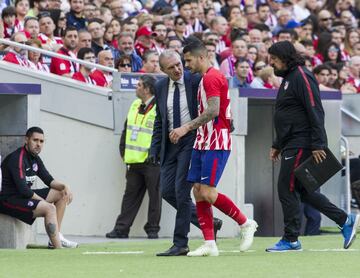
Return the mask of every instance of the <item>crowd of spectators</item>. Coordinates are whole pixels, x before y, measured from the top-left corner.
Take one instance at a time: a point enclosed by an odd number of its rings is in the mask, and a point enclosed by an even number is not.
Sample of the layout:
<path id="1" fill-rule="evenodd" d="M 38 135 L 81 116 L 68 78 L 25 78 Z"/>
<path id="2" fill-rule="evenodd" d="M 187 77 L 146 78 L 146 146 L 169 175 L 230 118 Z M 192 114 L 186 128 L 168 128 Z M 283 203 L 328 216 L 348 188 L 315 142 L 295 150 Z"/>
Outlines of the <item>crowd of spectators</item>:
<path id="1" fill-rule="evenodd" d="M 68 0 L 0 0 L 1 17 L 0 28 L 0 37 L 87 61 L 114 68 L 121 72 L 161 73 L 159 65 L 159 54 L 165 49 L 174 49 L 181 54 L 183 46 L 190 37 L 194 36 L 204 41 L 214 67 L 219 69 L 230 79 L 231 87 L 248 88 L 277 88 L 280 82 L 269 65 L 268 49 L 275 41 L 290 40 L 299 52 L 306 57 L 306 67 L 313 72 L 323 90 L 340 90 L 344 93 L 360 93 L 360 1 L 346 0 L 177 0 Z M 87 68 L 76 63 L 53 57 L 48 63 L 37 53 L 1 44 L 0 49 L 6 52 L 3 60 L 40 71 L 49 72 L 100 86 L 111 86 L 113 76 L 109 72 Z"/>

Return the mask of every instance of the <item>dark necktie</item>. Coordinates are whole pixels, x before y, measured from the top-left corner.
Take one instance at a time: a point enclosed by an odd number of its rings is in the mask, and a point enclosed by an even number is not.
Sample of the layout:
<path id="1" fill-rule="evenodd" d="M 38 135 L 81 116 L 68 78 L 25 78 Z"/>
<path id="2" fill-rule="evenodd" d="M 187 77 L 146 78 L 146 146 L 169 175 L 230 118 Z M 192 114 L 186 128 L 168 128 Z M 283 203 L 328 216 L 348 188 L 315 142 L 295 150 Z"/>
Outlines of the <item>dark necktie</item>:
<path id="1" fill-rule="evenodd" d="M 177 82 L 174 82 L 175 87 L 173 101 L 173 127 L 174 129 L 180 127 L 181 125 L 180 105 L 180 91 Z"/>

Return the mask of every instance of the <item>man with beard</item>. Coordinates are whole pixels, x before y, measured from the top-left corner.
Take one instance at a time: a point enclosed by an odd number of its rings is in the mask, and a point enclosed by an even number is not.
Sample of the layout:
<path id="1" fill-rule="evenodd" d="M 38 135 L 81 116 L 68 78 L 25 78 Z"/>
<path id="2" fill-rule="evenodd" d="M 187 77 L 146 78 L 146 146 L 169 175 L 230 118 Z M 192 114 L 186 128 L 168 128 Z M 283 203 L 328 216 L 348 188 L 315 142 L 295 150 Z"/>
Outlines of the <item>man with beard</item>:
<path id="1" fill-rule="evenodd" d="M 70 10 L 66 15 L 66 20 L 67 26 L 73 26 L 78 30 L 82 29 L 86 29 L 86 19 L 84 15 L 84 0 L 70 0 Z"/>
<path id="2" fill-rule="evenodd" d="M 65 55 L 76 59 L 76 55 L 72 52 L 77 48 L 78 40 L 78 30 L 74 27 L 71 26 L 65 29 L 63 40 L 64 44 L 57 52 L 59 54 Z M 51 59 L 50 70 L 52 73 L 68 77 L 72 77 L 73 73 L 79 71 L 79 64 L 66 60 L 59 58 L 54 57 Z"/>
<path id="3" fill-rule="evenodd" d="M 138 56 L 134 48 L 134 41 L 133 37 L 131 33 L 121 33 L 119 38 L 118 41 L 118 46 L 120 54 L 120 56 L 123 55 L 129 55 L 131 58 L 131 64 L 132 72 L 138 72 L 142 67 L 142 60 L 140 56 Z"/>
<path id="4" fill-rule="evenodd" d="M 50 13 L 46 12 L 42 13 L 40 13 L 38 17 L 39 19 L 39 23 L 40 33 L 38 37 L 42 44 L 42 47 L 46 50 L 52 51 L 56 51 L 60 48 L 63 43 L 62 39 L 60 37 L 54 36 L 54 31 L 56 27 L 52 18 L 50 17 Z"/>
<path id="5" fill-rule="evenodd" d="M 159 55 L 164 51 L 165 47 L 165 43 L 167 31 L 165 24 L 163 22 L 159 21 L 160 22 L 154 22 L 152 26 L 152 29 L 154 37 L 154 41 L 155 49 L 158 53 Z"/>
<path id="6" fill-rule="evenodd" d="M 265 250 L 269 252 L 301 251 L 302 247 L 298 238 L 301 225 L 300 212 L 300 206 L 301 202 L 311 205 L 336 223 L 340 227 L 344 240 L 343 248 L 348 249 L 356 237 L 356 228 L 359 222 L 359 215 L 352 214 L 348 215 L 329 201 L 325 196 L 318 192 L 307 192 L 303 185 L 294 177 L 294 170 L 311 155 L 316 163 L 321 163 L 326 157 L 327 138 L 324 126 L 324 111 L 322 106 L 318 84 L 313 74 L 307 70 L 304 64 L 304 60 L 289 41 L 282 41 L 274 44 L 269 48 L 270 64 L 274 69 L 275 74 L 283 78 L 277 97 L 275 106 L 274 121 L 276 136 L 270 151 L 270 160 L 277 162 L 281 153 L 281 167 L 278 180 L 278 192 L 284 216 L 284 234 L 281 240 L 273 246 Z"/>

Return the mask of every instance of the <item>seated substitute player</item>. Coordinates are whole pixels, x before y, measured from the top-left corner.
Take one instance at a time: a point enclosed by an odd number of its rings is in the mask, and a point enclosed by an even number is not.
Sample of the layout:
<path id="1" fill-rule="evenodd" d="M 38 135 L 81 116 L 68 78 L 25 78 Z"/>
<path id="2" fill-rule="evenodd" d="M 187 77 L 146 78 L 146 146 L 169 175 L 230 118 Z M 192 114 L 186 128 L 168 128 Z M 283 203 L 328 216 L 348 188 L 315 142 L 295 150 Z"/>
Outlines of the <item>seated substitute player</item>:
<path id="1" fill-rule="evenodd" d="M 32 225 L 37 217 L 44 217 L 45 224 L 45 228 L 50 240 L 48 246 L 50 248 L 59 248 L 63 247 L 70 248 L 76 248 L 78 244 L 64 238 L 60 231 L 61 224 L 67 204 L 71 203 L 72 199 L 72 193 L 66 185 L 54 179 L 48 172 L 39 156 L 44 143 L 44 134 L 42 129 L 38 127 L 32 127 L 27 130 L 25 140 L 25 145 L 11 153 L 5 158 L 1 166 L 2 174 L 2 190 L 0 193 L 0 213 L 12 216 L 30 225 Z M 32 190 L 31 188 L 36 178 L 37 175 L 49 188 L 37 189 Z"/>
<path id="2" fill-rule="evenodd" d="M 226 164 L 231 148 L 231 137 L 230 133 L 231 123 L 230 100 L 227 80 L 221 72 L 213 68 L 208 58 L 207 50 L 204 44 L 199 41 L 194 41 L 185 46 L 183 50 L 186 66 L 193 73 L 198 72 L 203 76 L 199 86 L 198 95 L 198 117 L 180 127 L 173 130 L 170 134 L 170 139 L 173 143 L 177 143 L 179 139 L 192 130 L 197 129 L 197 133 L 192 155 L 190 167 L 188 175 L 188 181 L 194 183 L 193 190 L 196 201 L 197 214 L 201 229 L 205 240 L 204 244 L 194 251 L 188 253 L 187 256 L 218 256 L 219 252 L 214 238 L 212 205 L 236 221 L 240 227 L 241 242 L 240 243 L 240 251 L 245 251 L 249 249 L 253 241 L 253 237 L 258 225 L 255 221 L 247 218 L 233 202 L 232 200 L 225 195 L 218 192 L 216 188 Z"/>

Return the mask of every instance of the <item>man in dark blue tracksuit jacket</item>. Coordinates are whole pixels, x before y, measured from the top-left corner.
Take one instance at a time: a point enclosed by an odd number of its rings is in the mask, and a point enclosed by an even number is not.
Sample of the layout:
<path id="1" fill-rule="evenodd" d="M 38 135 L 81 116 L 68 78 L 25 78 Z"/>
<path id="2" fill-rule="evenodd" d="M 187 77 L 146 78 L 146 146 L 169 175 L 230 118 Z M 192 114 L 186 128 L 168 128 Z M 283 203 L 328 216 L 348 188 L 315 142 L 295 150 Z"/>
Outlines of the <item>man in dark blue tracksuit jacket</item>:
<path id="1" fill-rule="evenodd" d="M 302 250 L 298 237 L 301 224 L 300 219 L 301 213 L 300 206 L 301 202 L 309 204 L 334 221 L 340 226 L 344 239 L 344 248 L 348 249 L 356 236 L 356 227 L 359 221 L 359 215 L 348 215 L 329 201 L 325 196 L 318 192 L 309 193 L 294 176 L 294 169 L 310 156 L 319 164 L 327 157 L 324 150 L 327 146 L 327 139 L 324 124 L 324 111 L 322 106 L 318 84 L 314 76 L 304 66 L 304 60 L 296 51 L 293 45 L 287 41 L 283 41 L 274 44 L 269 48 L 270 62 L 277 76 L 281 76 L 283 80 L 278 92 L 275 108 L 274 119 L 276 138 L 270 151 L 270 160 L 277 161 L 281 153 L 281 167 L 278 182 L 278 192 L 284 215 L 284 235 L 280 241 L 265 251 L 272 252 Z"/>

